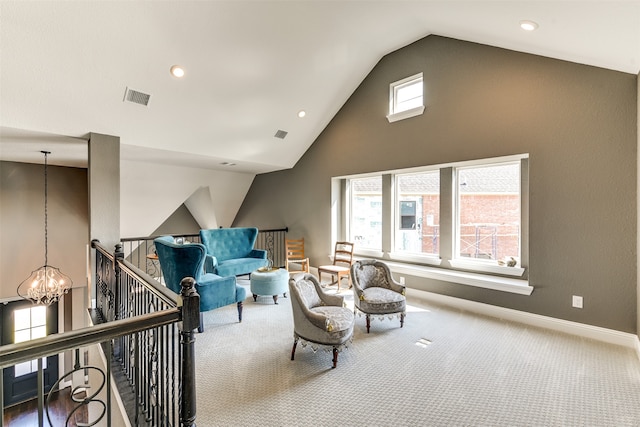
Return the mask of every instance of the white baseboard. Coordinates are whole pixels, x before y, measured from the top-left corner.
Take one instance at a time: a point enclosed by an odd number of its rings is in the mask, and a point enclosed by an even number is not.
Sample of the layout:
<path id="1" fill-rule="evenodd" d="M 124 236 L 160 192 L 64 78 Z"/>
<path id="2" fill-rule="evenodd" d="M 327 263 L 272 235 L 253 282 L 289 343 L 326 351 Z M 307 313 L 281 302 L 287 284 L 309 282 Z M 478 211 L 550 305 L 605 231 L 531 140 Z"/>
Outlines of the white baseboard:
<path id="1" fill-rule="evenodd" d="M 570 334 L 603 342 L 631 348 L 635 350 L 640 361 L 640 341 L 637 335 L 600 327 L 516 310 L 458 298 L 414 289 L 407 288 L 407 297 L 445 305 L 492 317 L 508 320 Z"/>

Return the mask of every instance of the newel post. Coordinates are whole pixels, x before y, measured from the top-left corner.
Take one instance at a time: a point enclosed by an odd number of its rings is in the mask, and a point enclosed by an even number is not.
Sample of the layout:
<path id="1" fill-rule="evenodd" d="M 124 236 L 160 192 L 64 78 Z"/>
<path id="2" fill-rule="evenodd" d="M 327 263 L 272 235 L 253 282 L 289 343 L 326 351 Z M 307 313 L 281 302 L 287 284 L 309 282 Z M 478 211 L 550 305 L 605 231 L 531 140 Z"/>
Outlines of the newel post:
<path id="1" fill-rule="evenodd" d="M 183 354 L 181 370 L 182 386 L 180 408 L 180 422 L 181 427 L 195 427 L 196 411 L 195 357 L 195 335 L 194 330 L 199 328 L 200 324 L 200 297 L 195 288 L 195 279 L 188 277 L 181 280 L 181 291 L 179 303 L 182 307 L 182 321 L 179 325 L 180 330 L 181 344 Z"/>

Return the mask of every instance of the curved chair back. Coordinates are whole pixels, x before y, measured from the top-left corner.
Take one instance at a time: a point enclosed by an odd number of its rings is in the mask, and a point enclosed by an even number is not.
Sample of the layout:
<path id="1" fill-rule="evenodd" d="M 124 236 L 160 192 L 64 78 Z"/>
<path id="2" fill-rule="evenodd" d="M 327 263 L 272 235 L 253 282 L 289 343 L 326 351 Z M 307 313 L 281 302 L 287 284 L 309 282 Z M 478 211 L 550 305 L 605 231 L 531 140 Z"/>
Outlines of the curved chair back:
<path id="1" fill-rule="evenodd" d="M 193 277 L 198 283 L 203 272 L 206 251 L 204 246 L 198 243 L 180 244 L 174 243 L 173 237 L 169 236 L 162 236 L 154 240 L 156 251 L 162 270 L 166 286 L 176 293 L 180 293 L 181 288 L 180 283 L 184 277 Z"/>
<path id="2" fill-rule="evenodd" d="M 244 258 L 249 256 L 254 247 L 258 234 L 258 229 L 254 227 L 235 227 L 233 228 L 205 229 L 201 229 L 199 233 L 201 240 L 207 251 L 207 253 L 216 257 L 218 261 L 224 261 L 230 259 Z"/>
<path id="3" fill-rule="evenodd" d="M 365 289 L 369 287 L 381 287 L 389 289 L 391 288 L 392 276 L 390 270 L 386 264 L 377 260 L 357 260 L 351 267 L 351 278 L 353 285 L 360 289 Z"/>

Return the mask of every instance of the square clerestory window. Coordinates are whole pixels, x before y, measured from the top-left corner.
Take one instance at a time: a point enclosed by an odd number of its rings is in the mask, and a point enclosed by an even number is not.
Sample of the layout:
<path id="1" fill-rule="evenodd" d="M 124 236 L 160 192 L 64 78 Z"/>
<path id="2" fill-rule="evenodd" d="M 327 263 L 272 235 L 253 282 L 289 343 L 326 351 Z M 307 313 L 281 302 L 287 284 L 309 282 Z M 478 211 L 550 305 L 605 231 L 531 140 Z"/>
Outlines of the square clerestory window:
<path id="1" fill-rule="evenodd" d="M 423 114 L 424 110 L 423 79 L 423 74 L 419 73 L 414 75 L 390 84 L 389 114 L 387 117 L 390 123 Z"/>

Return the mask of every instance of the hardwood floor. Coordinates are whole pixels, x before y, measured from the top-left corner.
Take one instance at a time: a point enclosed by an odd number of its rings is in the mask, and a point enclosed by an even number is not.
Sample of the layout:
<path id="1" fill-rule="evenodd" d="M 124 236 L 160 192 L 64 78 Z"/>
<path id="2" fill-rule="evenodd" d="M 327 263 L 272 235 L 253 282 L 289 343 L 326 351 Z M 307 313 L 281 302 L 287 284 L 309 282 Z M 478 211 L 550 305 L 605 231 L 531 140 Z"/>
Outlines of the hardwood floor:
<path id="1" fill-rule="evenodd" d="M 6 408 L 5 408 L 3 418 L 4 426 L 26 427 L 27 426 L 38 426 L 38 406 L 37 398 L 29 401 Z M 66 388 L 54 394 L 49 409 L 49 414 L 53 425 L 48 423 L 46 413 L 43 413 L 44 421 L 43 425 L 47 427 L 56 427 L 65 426 L 66 419 L 69 414 L 77 404 L 71 400 L 70 395 L 71 388 Z M 82 406 L 71 418 L 67 426 L 72 427 L 76 427 L 78 423 L 86 423 L 88 418 L 86 406 Z"/>

